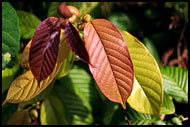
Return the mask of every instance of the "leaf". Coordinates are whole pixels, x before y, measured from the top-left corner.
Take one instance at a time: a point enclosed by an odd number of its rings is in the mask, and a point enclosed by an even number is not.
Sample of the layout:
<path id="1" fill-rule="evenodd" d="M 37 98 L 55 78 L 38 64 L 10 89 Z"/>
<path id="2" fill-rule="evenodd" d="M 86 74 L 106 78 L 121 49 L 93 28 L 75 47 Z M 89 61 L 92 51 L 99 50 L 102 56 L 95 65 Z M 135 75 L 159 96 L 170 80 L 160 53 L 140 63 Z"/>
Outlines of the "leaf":
<path id="1" fill-rule="evenodd" d="M 99 2 L 80 2 L 82 3 L 80 7 L 79 6 L 80 15 L 89 14 L 91 15 L 93 11 L 94 9 L 95 11 L 95 8 L 101 3 Z"/>
<path id="2" fill-rule="evenodd" d="M 40 83 L 40 87 L 38 87 L 38 83 L 34 76 L 33 75 L 30 70 L 29 70 L 15 79 L 12 83 L 9 89 L 7 94 L 6 101 L 10 103 L 19 103 L 25 101 L 27 101 L 31 99 L 37 95 L 41 92 L 49 85 L 56 75 L 60 68 L 65 58 L 68 56 L 69 50 L 67 43 L 66 43 L 63 35 L 62 34 L 64 33 L 62 30 L 61 34 L 58 53 L 58 57 L 53 71 L 50 76 L 49 76 L 44 80 L 41 82 Z"/>
<path id="3" fill-rule="evenodd" d="M 70 49 L 68 57 L 65 59 L 60 69 L 58 74 L 57 79 L 59 79 L 67 75 L 71 69 L 74 62 L 74 60 L 75 56 L 73 54 L 71 50 Z"/>
<path id="4" fill-rule="evenodd" d="M 47 98 L 42 102 L 40 110 L 40 119 L 41 125 L 64 125 L 68 124 L 66 120 L 65 121 L 64 109 L 63 105 L 59 99 L 55 96 L 48 96 L 48 98 Z"/>
<path id="5" fill-rule="evenodd" d="M 32 40 L 31 40 L 27 43 L 26 47 L 25 47 L 23 52 L 22 55 L 20 63 L 22 68 L 29 70 L 29 54 L 31 43 Z"/>
<path id="6" fill-rule="evenodd" d="M 30 118 L 28 110 L 20 110 L 22 111 L 18 111 L 13 114 L 9 119 L 7 123 L 7 125 L 29 125 L 31 122 L 31 118 Z"/>
<path id="7" fill-rule="evenodd" d="M 143 44 L 144 43 L 146 47 L 155 59 L 158 64 L 160 64 L 160 60 L 157 50 L 152 41 L 145 37 L 143 40 Z"/>
<path id="8" fill-rule="evenodd" d="M 117 28 L 110 22 L 104 19 L 95 19 L 97 20 L 92 20 L 92 22 L 88 22 L 85 26 L 83 34 L 84 39 L 89 56 L 89 60 L 90 62 L 93 66 L 92 67 L 89 63 L 89 68 L 99 88 L 104 95 L 110 100 L 117 103 L 120 103 L 123 107 L 125 110 L 125 105 L 126 101 L 131 93 L 133 86 L 133 81 L 134 75 L 132 62 L 125 42 L 121 34 Z"/>
<path id="9" fill-rule="evenodd" d="M 18 72 L 20 65 L 19 67 L 19 63 L 15 63 L 17 64 L 12 67 L 14 68 L 5 68 L 5 70 L 2 70 L 2 93 L 6 90 L 8 89 L 11 84 L 11 83 L 15 77 L 17 72 Z"/>
<path id="10" fill-rule="evenodd" d="M 47 16 L 50 17 L 58 17 L 57 9 L 58 7 L 62 2 L 51 2 L 50 7 L 49 5 Z"/>
<path id="11" fill-rule="evenodd" d="M 143 114 L 138 112 L 134 110 L 127 104 L 127 110 L 125 110 L 125 113 L 127 117 L 133 126 L 134 125 L 152 125 L 151 115 L 147 114 Z"/>
<path id="12" fill-rule="evenodd" d="M 29 39 L 32 38 L 33 35 L 37 27 L 41 22 L 41 20 L 33 14 L 25 11 L 19 10 L 17 10 L 17 14 L 19 18 L 19 26 L 21 34 L 21 38 L 25 39 Z"/>
<path id="13" fill-rule="evenodd" d="M 133 91 L 132 91 L 131 95 L 127 101 L 132 108 L 139 112 L 148 114 L 159 115 L 161 108 L 161 107 L 163 100 L 163 90 L 162 77 L 158 66 L 154 58 L 143 44 L 137 39 L 126 31 L 121 31 L 129 50 L 133 64 L 134 70 L 134 75 L 135 75 Z"/>
<path id="14" fill-rule="evenodd" d="M 90 75 L 83 69 L 77 66 L 74 66 L 68 75 L 58 80 L 57 84 L 55 86 L 52 91 L 52 95 L 59 97 L 60 101 L 63 103 L 65 110 L 66 114 L 66 118 L 70 126 L 71 125 L 88 125 L 93 123 L 93 121 L 92 110 L 93 112 L 99 103 L 99 97 L 94 85 L 95 85 Z M 96 107 L 92 108 L 94 104 Z"/>
<path id="15" fill-rule="evenodd" d="M 2 107 L 2 117 L 3 115 L 2 120 L 2 125 L 5 125 L 6 124 L 8 120 L 15 111 L 16 113 L 17 107 L 18 109 L 18 104 L 7 104 L 3 106 Z"/>
<path id="16" fill-rule="evenodd" d="M 73 53 L 79 58 L 83 61 L 87 63 L 89 63 L 89 57 L 85 47 L 83 43 L 82 39 L 81 39 L 79 34 L 75 27 L 69 22 L 66 22 L 65 27 L 65 35 L 66 41 L 68 44 Z"/>
<path id="17" fill-rule="evenodd" d="M 2 53 L 4 53 L 8 52 L 14 57 L 17 53 L 19 51 L 20 41 L 20 36 L 19 25 L 18 18 L 16 12 L 12 6 L 7 2 L 2 2 Z"/>
<path id="18" fill-rule="evenodd" d="M 164 95 L 162 107 L 160 113 L 161 114 L 174 114 L 175 112 L 175 107 L 172 100 L 171 99 L 165 91 L 164 94 Z"/>
<path id="19" fill-rule="evenodd" d="M 137 29 L 139 25 L 139 23 L 137 19 L 136 20 L 135 16 L 130 15 L 123 12 L 117 11 L 113 12 L 108 18 L 109 21 L 111 22 L 119 29 L 125 30 L 131 32 L 135 32 Z"/>
<path id="20" fill-rule="evenodd" d="M 60 31 L 59 29 L 54 31 L 53 28 L 55 28 L 55 24 L 57 23 L 58 19 L 54 17 L 50 17 L 50 18 L 45 19 L 38 27 L 36 30 L 32 39 L 31 46 L 29 53 L 29 66 L 31 70 L 32 73 L 38 82 L 39 83 L 43 80 L 47 78 L 52 72 L 54 67 L 55 66 L 58 53 L 59 40 L 60 36 Z"/>
<path id="21" fill-rule="evenodd" d="M 163 77 L 164 90 L 168 95 L 173 97 L 175 101 L 179 102 L 180 103 L 188 103 L 188 71 L 182 68 L 176 67 L 160 67 L 161 72 Z"/>

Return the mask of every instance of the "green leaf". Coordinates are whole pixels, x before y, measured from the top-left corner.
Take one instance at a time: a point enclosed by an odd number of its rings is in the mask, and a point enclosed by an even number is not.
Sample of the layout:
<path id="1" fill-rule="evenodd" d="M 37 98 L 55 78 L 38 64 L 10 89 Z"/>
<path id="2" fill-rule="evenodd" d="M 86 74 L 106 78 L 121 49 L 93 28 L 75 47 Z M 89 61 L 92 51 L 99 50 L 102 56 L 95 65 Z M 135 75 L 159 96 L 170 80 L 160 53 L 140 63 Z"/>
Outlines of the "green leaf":
<path id="1" fill-rule="evenodd" d="M 175 101 L 182 103 L 188 103 L 188 70 L 182 69 L 184 68 L 174 67 L 160 67 L 161 72 L 163 77 L 164 91 L 169 95 L 173 97 Z"/>
<path id="2" fill-rule="evenodd" d="M 78 8 L 80 12 L 80 15 L 87 14 L 92 14 L 92 12 L 99 4 L 99 2 L 82 2 L 82 6 L 81 4 L 80 8 Z"/>
<path id="3" fill-rule="evenodd" d="M 5 68 L 5 70 L 2 70 L 2 93 L 9 88 L 9 87 L 16 75 L 17 71 L 18 71 L 20 66 L 18 61 L 16 64 L 16 65 L 13 66 L 13 68 Z"/>
<path id="4" fill-rule="evenodd" d="M 59 79 L 67 75 L 71 69 L 72 66 L 74 61 L 75 56 L 73 54 L 71 50 L 70 49 L 68 56 L 64 61 L 61 67 L 57 76 L 57 79 Z"/>
<path id="5" fill-rule="evenodd" d="M 20 37 L 19 26 L 18 19 L 15 9 L 7 2 L 3 2 L 2 5 L 2 53 L 4 53 L 8 52 L 14 57 L 16 55 L 19 50 L 20 41 Z"/>
<path id="6" fill-rule="evenodd" d="M 113 23 L 118 29 L 125 30 L 132 32 L 136 30 L 138 27 L 138 23 L 135 17 L 133 16 L 127 15 L 124 13 L 119 12 L 115 12 L 111 14 L 112 15 L 108 17 L 109 21 Z"/>
<path id="7" fill-rule="evenodd" d="M 33 14 L 28 12 L 27 12 L 19 10 L 18 9 L 17 14 L 19 18 L 19 26 L 21 34 L 21 38 L 26 39 L 31 39 L 37 27 L 41 22 L 42 21 Z"/>
<path id="8" fill-rule="evenodd" d="M 102 105 L 102 109 L 101 107 L 102 111 L 102 120 L 105 125 L 109 125 L 113 119 L 113 117 L 116 111 L 119 107 L 120 106 L 116 103 L 114 103 L 108 100 L 104 101 L 104 103 Z"/>
<path id="9" fill-rule="evenodd" d="M 125 112 L 127 118 L 128 118 L 132 125 L 151 125 L 152 124 L 151 115 L 147 114 L 143 114 L 138 112 L 133 109 L 127 104 L 126 107 L 127 105 Z"/>
<path id="10" fill-rule="evenodd" d="M 60 79 L 58 83 L 57 83 L 52 91 L 53 92 L 52 94 L 59 97 L 59 98 L 63 104 L 64 105 L 67 116 L 68 117 L 66 117 L 69 124 L 74 125 L 86 125 L 91 124 L 93 123 L 93 119 L 92 112 L 94 110 L 92 107 L 92 105 L 97 105 L 99 100 L 98 96 L 99 97 L 94 85 L 95 85 L 90 75 L 83 69 L 75 65 L 68 75 Z"/>
<path id="11" fill-rule="evenodd" d="M 160 60 L 157 50 L 154 45 L 152 41 L 149 39 L 145 37 L 142 42 L 144 43 L 146 47 L 149 51 L 154 57 L 156 60 L 158 64 L 160 64 Z"/>
<path id="12" fill-rule="evenodd" d="M 160 113 L 161 114 L 173 114 L 175 111 L 175 107 L 172 100 L 170 98 L 166 92 L 164 92 L 164 97 L 162 107 Z"/>
<path id="13" fill-rule="evenodd" d="M 42 102 L 40 112 L 40 120 L 42 125 L 64 125 L 68 124 L 66 120 L 65 121 L 64 109 L 63 105 L 59 99 L 55 96 L 48 96 L 48 98 L 47 98 Z"/>
<path id="14" fill-rule="evenodd" d="M 59 17 L 57 13 L 57 10 L 58 6 L 63 2 L 52 2 L 49 7 L 48 10 L 47 16 L 50 17 Z"/>
<path id="15" fill-rule="evenodd" d="M 132 108 L 139 112 L 143 113 L 156 115 L 158 116 L 160 112 L 163 99 L 163 90 L 162 77 L 158 66 L 154 58 L 150 53 L 146 47 L 137 39 L 126 31 L 121 31 L 122 34 L 126 42 L 133 63 L 135 79 L 134 80 L 134 84 L 132 92 L 127 101 Z"/>

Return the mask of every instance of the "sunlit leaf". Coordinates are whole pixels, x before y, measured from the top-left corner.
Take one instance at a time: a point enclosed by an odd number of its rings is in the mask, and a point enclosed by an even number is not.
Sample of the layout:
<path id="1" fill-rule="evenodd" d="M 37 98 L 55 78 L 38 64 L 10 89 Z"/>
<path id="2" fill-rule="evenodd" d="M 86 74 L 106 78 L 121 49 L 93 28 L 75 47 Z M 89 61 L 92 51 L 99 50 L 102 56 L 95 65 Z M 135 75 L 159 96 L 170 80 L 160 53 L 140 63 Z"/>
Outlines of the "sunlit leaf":
<path id="1" fill-rule="evenodd" d="M 70 22 L 66 22 L 65 29 L 65 37 L 68 44 L 73 53 L 79 58 L 83 61 L 87 63 L 89 63 L 89 57 L 83 42 L 81 38 L 80 37 L 79 33 L 76 29 Z"/>
<path id="2" fill-rule="evenodd" d="M 92 22 L 88 22 L 85 26 L 83 35 L 88 54 L 89 54 L 89 60 L 92 65 L 89 64 L 89 67 L 92 74 L 94 78 L 102 93 L 109 99 L 114 102 L 119 103 L 123 106 L 124 110 L 125 108 L 125 104 L 128 98 L 131 93 L 133 85 L 134 74 L 133 69 L 133 65 L 125 42 L 121 34 L 117 28 L 110 22 L 104 19 L 95 19 L 97 20 L 92 20 Z"/>
<path id="3" fill-rule="evenodd" d="M 22 111 L 18 111 L 13 114 L 9 119 L 7 123 L 7 125 L 29 125 L 31 122 L 31 120 L 28 110 L 20 110 Z"/>
<path id="4" fill-rule="evenodd" d="M 21 38 L 26 39 L 31 39 L 37 27 L 41 22 L 41 20 L 33 14 L 25 11 L 19 10 L 18 9 L 17 14 L 19 18 L 19 26 L 21 34 Z"/>
<path id="5" fill-rule="evenodd" d="M 41 125 L 64 125 L 68 124 L 66 120 L 65 121 L 64 109 L 63 105 L 59 99 L 55 96 L 48 96 L 48 98 L 47 98 L 42 102 L 40 110 L 40 119 Z"/>
<path id="6" fill-rule="evenodd" d="M 31 46 L 29 53 L 29 66 L 32 73 L 38 82 L 39 83 L 43 80 L 47 78 L 52 72 L 56 63 L 56 58 L 57 60 L 59 42 L 60 34 L 60 29 L 55 30 L 51 30 L 55 27 L 56 22 L 57 24 L 58 19 L 54 17 L 50 17 L 50 18 L 45 19 L 37 28 L 32 39 Z"/>
<path id="7" fill-rule="evenodd" d="M 161 114 L 173 114 L 175 111 L 175 107 L 173 102 L 166 92 L 164 92 L 164 95 L 162 107 L 160 113 Z"/>
<path id="8" fill-rule="evenodd" d="M 68 56 L 69 50 L 67 43 L 66 43 L 63 35 L 61 34 L 60 40 L 58 53 L 58 57 L 54 68 L 53 71 L 50 76 L 49 76 L 39 84 L 40 86 L 39 88 L 37 80 L 34 77 L 30 70 L 29 70 L 15 79 L 12 83 L 9 89 L 7 94 L 6 101 L 12 103 L 17 103 L 30 100 L 31 99 L 37 95 L 42 91 L 49 85 L 56 75 L 60 68 L 65 58 Z M 64 33 L 63 31 L 62 33 Z"/>
<path id="9" fill-rule="evenodd" d="M 160 67 L 160 69 L 162 73 L 163 78 L 164 90 L 167 94 L 173 97 L 175 101 L 182 103 L 188 103 L 188 70 L 182 69 L 184 68 L 174 67 Z"/>
<path id="10" fill-rule="evenodd" d="M 15 56 L 19 50 L 20 40 L 20 38 L 19 23 L 18 18 L 16 12 L 12 6 L 7 2 L 2 2 L 2 53 L 4 53 L 8 52 L 12 55 L 10 56 Z"/>
<path id="11" fill-rule="evenodd" d="M 125 40 L 129 50 L 133 64 L 135 77 L 134 86 L 131 95 L 127 101 L 132 108 L 139 112 L 149 114 L 159 115 L 160 112 L 163 99 L 163 87 L 162 78 L 158 65 L 155 60 L 154 58 L 143 44 L 137 39 L 126 31 L 121 31 L 122 34 Z"/>

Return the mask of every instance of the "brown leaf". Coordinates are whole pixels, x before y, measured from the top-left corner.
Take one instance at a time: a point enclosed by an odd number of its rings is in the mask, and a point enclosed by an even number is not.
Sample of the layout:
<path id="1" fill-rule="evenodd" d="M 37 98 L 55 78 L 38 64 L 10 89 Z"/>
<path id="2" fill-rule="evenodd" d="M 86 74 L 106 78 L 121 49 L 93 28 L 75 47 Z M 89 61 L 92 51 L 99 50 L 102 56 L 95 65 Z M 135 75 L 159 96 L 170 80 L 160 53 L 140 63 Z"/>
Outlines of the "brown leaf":
<path id="1" fill-rule="evenodd" d="M 51 30 L 55 27 L 58 20 L 56 17 L 50 17 L 46 19 L 38 26 L 38 27 L 33 36 L 29 53 L 29 66 L 35 78 L 37 79 L 38 83 L 47 78 L 52 72 L 56 62 L 58 51 L 59 42 L 60 34 L 60 29 L 53 31 Z"/>
<path id="2" fill-rule="evenodd" d="M 83 42 L 82 39 L 81 39 L 79 34 L 75 27 L 69 22 L 66 22 L 65 29 L 65 37 L 68 44 L 74 54 L 83 61 L 87 63 L 89 63 L 89 57 Z"/>
<path id="3" fill-rule="evenodd" d="M 13 114 L 12 115 L 7 122 L 7 125 L 29 125 L 31 122 L 31 120 L 28 110 L 20 110 L 22 111 L 18 111 Z"/>
<path id="4" fill-rule="evenodd" d="M 117 28 L 110 22 L 104 19 L 97 19 L 90 22 L 88 22 L 85 26 L 83 35 L 88 54 L 89 54 L 89 60 L 95 67 L 89 65 L 90 70 L 97 84 L 104 95 L 109 99 L 114 102 L 120 103 L 123 107 L 125 110 L 126 106 L 126 101 L 131 93 L 133 86 L 134 74 L 133 69 L 133 65 L 125 42 L 121 34 Z"/>

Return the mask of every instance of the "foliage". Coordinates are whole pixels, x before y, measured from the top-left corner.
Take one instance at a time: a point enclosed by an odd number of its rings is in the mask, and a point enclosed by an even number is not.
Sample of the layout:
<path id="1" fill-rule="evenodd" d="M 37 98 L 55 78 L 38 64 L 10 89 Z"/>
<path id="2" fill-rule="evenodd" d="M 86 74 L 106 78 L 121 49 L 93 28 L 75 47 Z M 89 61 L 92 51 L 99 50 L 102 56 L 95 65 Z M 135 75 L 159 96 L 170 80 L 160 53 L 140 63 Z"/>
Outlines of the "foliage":
<path id="1" fill-rule="evenodd" d="M 14 125 L 12 124 L 37 125 L 108 125 L 112 124 L 117 125 L 181 125 L 186 124 L 186 108 L 180 109 L 180 105 L 187 106 L 188 100 L 188 74 L 187 65 L 188 63 L 186 39 L 186 28 L 188 20 L 187 3 L 183 2 L 169 3 L 171 2 L 161 3 L 131 2 L 127 3 L 113 2 L 108 3 L 104 2 L 63 2 L 44 2 L 37 5 L 29 3 L 3 2 L 2 5 L 2 96 L 2 108 L 3 124 Z M 165 17 L 171 16 L 171 21 Z M 177 55 L 173 55 L 176 49 Z M 177 63 L 179 67 L 174 67 Z M 39 14 L 37 10 L 41 10 Z M 172 46 L 169 42 L 173 42 Z"/>

